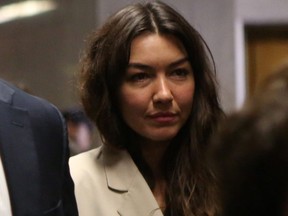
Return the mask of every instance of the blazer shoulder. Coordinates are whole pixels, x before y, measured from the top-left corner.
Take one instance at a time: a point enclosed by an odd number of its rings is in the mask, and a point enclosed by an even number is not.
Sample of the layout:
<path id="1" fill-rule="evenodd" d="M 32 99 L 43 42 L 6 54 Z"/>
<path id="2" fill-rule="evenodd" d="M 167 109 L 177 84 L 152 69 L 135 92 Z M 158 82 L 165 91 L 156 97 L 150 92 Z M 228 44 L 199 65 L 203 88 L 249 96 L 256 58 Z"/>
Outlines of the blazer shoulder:
<path id="1" fill-rule="evenodd" d="M 5 81 L 1 79 L 0 80 L 0 101 L 7 103 L 11 103 L 13 95 L 15 91 L 11 85 Z"/>
<path id="2" fill-rule="evenodd" d="M 82 174 L 85 173 L 86 173 L 95 169 L 95 166 L 100 166 L 101 164 L 100 160 L 100 156 L 102 152 L 102 146 L 97 148 L 96 148 L 79 154 L 74 156 L 70 157 L 69 162 L 70 169 L 73 177 L 74 175 L 76 179 L 77 178 L 81 178 Z"/>
<path id="3" fill-rule="evenodd" d="M 59 114 L 59 110 L 53 104 L 48 101 L 44 99 L 28 93 L 8 82 L 2 79 L 0 79 L 0 101 L 11 104 L 14 108 L 16 108 L 26 110 L 30 110 L 34 113 L 41 113 L 46 111 Z"/>
<path id="4" fill-rule="evenodd" d="M 95 214 L 104 215 L 124 215 L 128 216 L 141 215 L 152 215 L 163 216 L 159 207 L 148 185 L 138 169 L 127 151 L 111 149 L 106 146 L 101 146 L 103 147 L 74 156 L 70 160 L 70 169 L 75 185 L 75 193 L 80 215 L 91 215 Z M 144 199 L 145 204 L 142 203 Z"/>

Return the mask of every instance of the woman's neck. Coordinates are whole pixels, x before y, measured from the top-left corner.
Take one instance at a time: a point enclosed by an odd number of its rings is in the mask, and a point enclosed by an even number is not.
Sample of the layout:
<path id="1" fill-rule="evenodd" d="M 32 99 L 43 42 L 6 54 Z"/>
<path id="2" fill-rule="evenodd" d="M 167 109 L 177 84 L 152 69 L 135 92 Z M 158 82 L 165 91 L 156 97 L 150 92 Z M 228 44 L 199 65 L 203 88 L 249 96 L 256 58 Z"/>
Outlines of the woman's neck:
<path id="1" fill-rule="evenodd" d="M 140 145 L 142 156 L 145 161 L 151 170 L 154 183 L 154 187 L 152 188 L 152 192 L 159 206 L 162 210 L 165 209 L 166 205 L 166 198 L 165 200 L 166 194 L 167 182 L 164 175 L 163 165 L 165 162 L 163 160 L 166 150 L 169 145 L 169 142 L 145 142 Z"/>
<path id="2" fill-rule="evenodd" d="M 143 158 L 151 170 L 154 178 L 155 178 L 156 181 L 159 178 L 163 178 L 163 165 L 164 161 L 163 160 L 167 147 L 169 146 L 169 142 L 145 142 L 141 143 L 140 147 L 142 155 Z"/>

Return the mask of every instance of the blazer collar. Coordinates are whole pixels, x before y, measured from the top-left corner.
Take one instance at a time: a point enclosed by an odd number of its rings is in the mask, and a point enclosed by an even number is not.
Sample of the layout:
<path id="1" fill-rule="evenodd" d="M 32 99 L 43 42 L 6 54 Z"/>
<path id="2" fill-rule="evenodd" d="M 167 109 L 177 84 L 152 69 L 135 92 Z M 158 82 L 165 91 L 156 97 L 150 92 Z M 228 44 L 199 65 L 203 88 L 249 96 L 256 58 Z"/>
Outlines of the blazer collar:
<path id="1" fill-rule="evenodd" d="M 140 172 L 127 151 L 123 150 L 118 150 L 103 146 L 102 152 L 103 156 L 104 167 L 107 180 L 107 186 L 112 190 L 123 193 L 123 202 L 118 211 L 119 215 L 128 216 L 142 215 L 145 216 L 163 216 L 163 215 L 153 195 L 151 190 Z"/>

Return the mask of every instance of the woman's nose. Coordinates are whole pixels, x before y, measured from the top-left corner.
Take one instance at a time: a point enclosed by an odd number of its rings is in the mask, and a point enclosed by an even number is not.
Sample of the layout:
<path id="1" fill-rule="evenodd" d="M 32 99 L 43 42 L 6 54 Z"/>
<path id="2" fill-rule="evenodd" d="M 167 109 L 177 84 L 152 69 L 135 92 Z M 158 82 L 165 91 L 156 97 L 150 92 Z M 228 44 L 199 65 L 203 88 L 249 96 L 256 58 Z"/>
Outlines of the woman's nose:
<path id="1" fill-rule="evenodd" d="M 158 78 L 155 82 L 155 91 L 153 97 L 153 101 L 156 103 L 169 103 L 173 100 L 173 96 L 169 84 L 165 78 L 166 77 L 160 77 L 162 78 Z"/>

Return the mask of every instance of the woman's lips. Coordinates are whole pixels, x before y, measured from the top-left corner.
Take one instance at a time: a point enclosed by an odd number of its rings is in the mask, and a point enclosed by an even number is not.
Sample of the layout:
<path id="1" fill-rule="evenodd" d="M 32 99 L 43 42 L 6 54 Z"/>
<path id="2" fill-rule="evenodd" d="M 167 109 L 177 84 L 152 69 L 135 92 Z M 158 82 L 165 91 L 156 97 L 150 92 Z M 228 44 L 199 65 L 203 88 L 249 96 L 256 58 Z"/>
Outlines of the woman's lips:
<path id="1" fill-rule="evenodd" d="M 158 112 L 160 113 L 155 113 L 148 116 L 151 119 L 155 122 L 160 123 L 172 123 L 176 121 L 177 115 L 177 114 L 170 112 Z"/>

